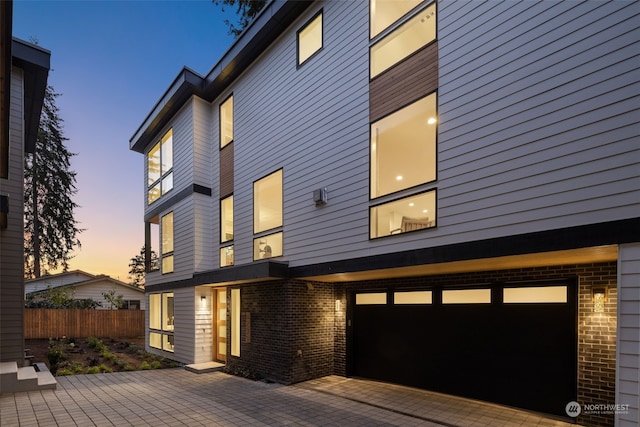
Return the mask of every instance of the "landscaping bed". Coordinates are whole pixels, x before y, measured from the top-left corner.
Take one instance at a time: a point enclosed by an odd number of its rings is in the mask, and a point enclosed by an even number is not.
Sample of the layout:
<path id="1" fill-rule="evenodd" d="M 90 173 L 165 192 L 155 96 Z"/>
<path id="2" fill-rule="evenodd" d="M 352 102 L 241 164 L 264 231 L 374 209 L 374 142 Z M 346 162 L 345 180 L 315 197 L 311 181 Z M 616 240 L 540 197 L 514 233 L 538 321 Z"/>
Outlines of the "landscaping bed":
<path id="1" fill-rule="evenodd" d="M 25 346 L 32 363 L 44 362 L 53 374 L 59 376 L 64 375 L 85 374 L 169 368 L 178 366 L 177 362 L 144 351 L 144 338 L 128 338 L 124 339 L 110 338 L 99 339 L 94 337 L 79 339 L 64 337 L 60 339 L 31 339 L 25 340 Z"/>

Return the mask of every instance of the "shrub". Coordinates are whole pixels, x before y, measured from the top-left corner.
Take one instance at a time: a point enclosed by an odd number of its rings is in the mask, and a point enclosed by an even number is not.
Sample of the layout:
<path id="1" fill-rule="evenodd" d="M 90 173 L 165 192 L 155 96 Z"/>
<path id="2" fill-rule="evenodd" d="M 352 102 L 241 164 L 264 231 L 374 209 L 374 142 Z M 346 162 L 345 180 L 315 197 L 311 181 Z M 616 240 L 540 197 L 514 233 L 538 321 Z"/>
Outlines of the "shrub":
<path id="1" fill-rule="evenodd" d="M 147 370 L 152 369 L 148 362 L 146 361 L 144 361 L 140 364 L 139 369 L 143 370 Z"/>
<path id="2" fill-rule="evenodd" d="M 98 366 L 92 366 L 88 368 L 86 372 L 88 374 L 95 374 L 100 373 L 100 367 Z"/>

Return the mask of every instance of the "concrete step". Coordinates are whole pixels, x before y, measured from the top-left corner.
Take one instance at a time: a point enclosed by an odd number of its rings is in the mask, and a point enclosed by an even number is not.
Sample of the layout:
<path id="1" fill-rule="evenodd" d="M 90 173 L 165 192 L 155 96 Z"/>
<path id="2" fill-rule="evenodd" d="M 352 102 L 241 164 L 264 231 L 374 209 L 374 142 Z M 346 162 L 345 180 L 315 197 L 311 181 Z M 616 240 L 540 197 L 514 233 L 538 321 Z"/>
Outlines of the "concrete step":
<path id="1" fill-rule="evenodd" d="M 22 367 L 18 367 L 16 362 L 0 362 L 0 393 L 10 393 L 30 391 L 46 389 L 55 389 L 57 384 L 56 380 L 48 370 L 37 372 L 33 366 Z"/>
<path id="2" fill-rule="evenodd" d="M 184 367 L 187 371 L 199 374 L 220 371 L 224 368 L 225 364 L 216 362 L 206 362 L 204 363 L 200 363 L 187 365 Z"/>

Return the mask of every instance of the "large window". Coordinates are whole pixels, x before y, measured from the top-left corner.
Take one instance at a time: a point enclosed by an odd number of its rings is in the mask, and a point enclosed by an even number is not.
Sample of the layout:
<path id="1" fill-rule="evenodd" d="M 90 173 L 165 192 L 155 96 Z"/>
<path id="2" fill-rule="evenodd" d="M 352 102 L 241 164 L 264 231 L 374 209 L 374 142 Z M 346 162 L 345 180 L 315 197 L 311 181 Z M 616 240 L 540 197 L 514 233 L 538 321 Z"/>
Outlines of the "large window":
<path id="1" fill-rule="evenodd" d="M 371 198 L 375 198 L 436 180 L 436 130 L 437 126 L 436 105 L 436 94 L 434 93 L 372 124 L 371 129 Z"/>
<path id="2" fill-rule="evenodd" d="M 174 351 L 174 339 L 173 335 L 174 327 L 174 295 L 171 291 L 170 293 L 154 293 L 149 295 L 149 345 L 155 348 L 172 352 Z"/>
<path id="3" fill-rule="evenodd" d="M 173 188 L 173 149 L 172 130 L 170 129 L 162 138 L 160 141 L 153 146 L 147 155 L 147 168 L 148 182 L 147 186 L 148 196 L 148 204 L 151 204 Z"/>
<path id="4" fill-rule="evenodd" d="M 302 64 L 317 52 L 323 47 L 323 14 L 321 10 L 317 15 L 312 18 L 302 29 L 300 29 L 297 35 L 298 55 L 298 65 Z"/>
<path id="5" fill-rule="evenodd" d="M 273 257 L 282 256 L 283 254 L 283 233 L 281 232 L 263 236 L 254 239 L 254 260 L 265 259 Z"/>
<path id="6" fill-rule="evenodd" d="M 389 34 L 371 47 L 370 56 L 370 74 L 371 78 L 376 76 L 436 39 L 436 8 L 435 3 L 421 11 L 413 17 L 400 25 Z M 372 18 L 372 26 L 374 25 Z"/>
<path id="7" fill-rule="evenodd" d="M 161 226 L 161 258 L 162 274 L 170 273 L 174 271 L 174 216 L 172 211 L 162 217 Z"/>
<path id="8" fill-rule="evenodd" d="M 373 38 L 405 15 L 424 0 L 370 0 L 370 37 Z"/>
<path id="9" fill-rule="evenodd" d="M 220 105 L 220 148 L 224 147 L 228 144 L 233 141 L 234 137 L 234 111 L 233 94 Z"/>
<path id="10" fill-rule="evenodd" d="M 283 226 L 283 170 L 279 170 L 259 180 L 254 182 L 254 233 L 258 233 Z"/>
<path id="11" fill-rule="evenodd" d="M 436 191 L 432 190 L 424 193 L 375 206 L 370 208 L 370 237 L 375 238 L 404 233 L 428 228 L 435 227 L 436 223 Z"/>

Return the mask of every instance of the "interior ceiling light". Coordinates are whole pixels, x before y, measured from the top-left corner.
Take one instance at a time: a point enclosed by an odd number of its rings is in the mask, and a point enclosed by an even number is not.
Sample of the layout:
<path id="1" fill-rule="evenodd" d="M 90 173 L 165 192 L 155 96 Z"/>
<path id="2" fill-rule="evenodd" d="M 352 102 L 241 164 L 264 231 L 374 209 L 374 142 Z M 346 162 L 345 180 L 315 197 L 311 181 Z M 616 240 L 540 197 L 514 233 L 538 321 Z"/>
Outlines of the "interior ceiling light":
<path id="1" fill-rule="evenodd" d="M 396 175 L 396 180 L 399 181 L 400 181 L 404 178 L 403 177 L 402 175 L 398 175 L 397 177 Z"/>
<path id="2" fill-rule="evenodd" d="M 431 116 L 428 120 L 428 124 L 432 125 L 436 123 L 437 122 L 436 118 L 432 117 Z"/>

